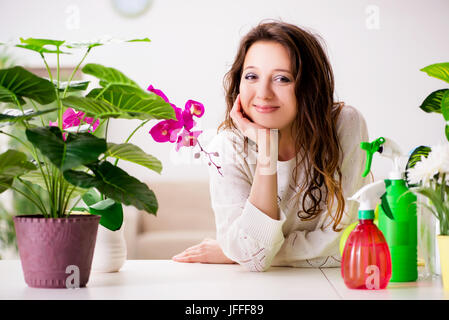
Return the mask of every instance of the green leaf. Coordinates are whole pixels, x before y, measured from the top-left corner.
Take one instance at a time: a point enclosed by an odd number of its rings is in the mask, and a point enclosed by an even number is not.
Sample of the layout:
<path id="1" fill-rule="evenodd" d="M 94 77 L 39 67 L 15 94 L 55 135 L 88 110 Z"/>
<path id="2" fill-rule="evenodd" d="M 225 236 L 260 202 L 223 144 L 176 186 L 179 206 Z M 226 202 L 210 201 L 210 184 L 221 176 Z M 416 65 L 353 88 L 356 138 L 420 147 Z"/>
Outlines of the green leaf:
<path id="1" fill-rule="evenodd" d="M 94 187 L 105 196 L 125 205 L 132 205 L 140 210 L 144 210 L 149 213 L 156 215 L 158 204 L 154 192 L 148 188 L 148 186 L 135 178 L 129 175 L 122 169 L 113 165 L 106 161 L 100 163 L 90 164 L 86 166 L 94 173 L 94 176 L 83 172 L 72 170 L 68 170 L 63 173 L 66 180 L 75 185 L 86 188 L 90 188 Z"/>
<path id="2" fill-rule="evenodd" d="M 448 122 L 449 120 L 449 90 L 447 90 L 444 94 L 441 101 L 441 111 L 445 120 Z"/>
<path id="3" fill-rule="evenodd" d="M 127 77 L 120 71 L 116 69 L 108 67 L 98 64 L 87 64 L 83 67 L 82 72 L 93 76 L 100 79 L 100 85 L 104 87 L 108 85 L 116 84 L 135 87 L 140 88 L 137 83 Z"/>
<path id="4" fill-rule="evenodd" d="M 130 143 L 116 144 L 112 143 L 108 143 L 108 149 L 105 153 L 105 157 L 112 157 L 118 159 L 124 160 L 135 163 L 150 169 L 159 173 L 161 173 L 162 169 L 162 163 L 155 157 L 144 152 L 142 149 L 135 145 Z"/>
<path id="5" fill-rule="evenodd" d="M 143 91 L 141 89 L 128 86 L 116 85 L 111 85 L 104 89 L 95 88 L 86 96 L 92 98 L 99 98 L 104 101 L 106 101 L 110 104 L 115 106 L 124 112 L 118 117 L 128 119 L 138 119 L 142 120 L 151 119 L 176 119 L 176 116 L 173 107 L 162 98 L 155 94 L 150 94 Z"/>
<path id="6" fill-rule="evenodd" d="M 22 152 L 16 150 L 10 149 L 0 155 L 0 174 L 15 177 L 25 172 L 36 169 L 35 165 L 29 161 L 27 159 L 26 155 Z"/>
<path id="7" fill-rule="evenodd" d="M 101 201 L 101 197 L 96 190 L 92 188 L 93 189 L 89 189 L 83 196 L 82 199 L 87 206 L 89 206 L 93 205 L 98 202 Z"/>
<path id="8" fill-rule="evenodd" d="M 57 108 L 52 108 L 54 109 L 49 109 L 35 112 L 27 113 L 20 115 L 17 116 L 5 114 L 0 114 L 0 122 L 7 122 L 14 123 L 18 121 L 28 120 L 40 115 L 52 112 L 57 110 Z"/>
<path id="9" fill-rule="evenodd" d="M 26 49 L 37 52 L 41 54 L 46 53 L 50 53 L 71 54 L 69 53 L 58 50 L 54 50 L 46 49 L 46 48 L 34 45 L 27 44 L 23 45 L 22 44 L 18 44 L 14 46 L 17 47 Z"/>
<path id="10" fill-rule="evenodd" d="M 98 180 L 96 176 L 93 176 L 85 172 L 78 171 L 74 170 L 67 170 L 63 172 L 64 178 L 71 184 L 81 188 L 91 188 L 96 187 L 100 184 L 99 178 Z"/>
<path id="11" fill-rule="evenodd" d="M 22 175 L 27 172 L 36 169 L 36 166 L 27 160 L 26 156 L 24 153 L 11 149 L 1 154 L 0 155 L 0 193 L 1 193 L 8 189 L 12 184 L 15 177 Z"/>
<path id="12" fill-rule="evenodd" d="M 155 94 L 151 94 L 144 91 L 139 87 L 137 83 L 127 77 L 117 69 L 107 67 L 97 64 L 87 64 L 82 70 L 84 73 L 92 75 L 98 78 L 103 89 L 98 88 L 91 91 L 87 96 L 87 98 L 103 100 L 123 111 L 119 116 L 112 116 L 128 119 L 176 119 L 175 113 L 170 104 L 166 102 L 159 96 Z"/>
<path id="13" fill-rule="evenodd" d="M 109 40 L 100 41 L 82 42 L 66 44 L 63 46 L 70 48 L 88 48 L 88 49 L 99 46 L 105 45 L 112 42 L 120 42 L 119 40 L 107 39 Z M 123 42 L 151 42 L 151 40 L 147 38 L 142 38 L 144 39 L 138 39 L 126 40 Z"/>
<path id="14" fill-rule="evenodd" d="M 18 96 L 17 96 L 11 91 L 4 87 L 0 85 L 0 101 L 6 102 L 7 103 L 11 103 L 15 106 L 18 107 L 18 104 L 22 105 L 26 104 L 26 102 L 22 97 Z"/>
<path id="15" fill-rule="evenodd" d="M 52 45 L 56 47 L 58 47 L 64 44 L 66 42 L 62 40 L 45 39 L 33 38 L 28 38 L 26 39 L 20 38 L 21 43 L 22 43 L 39 46 L 44 47 L 42 46 L 48 45 Z"/>
<path id="16" fill-rule="evenodd" d="M 449 141 L 449 125 L 447 124 L 446 123 L 445 130 L 445 134 L 448 141 Z"/>
<path id="17" fill-rule="evenodd" d="M 406 170 L 407 170 L 414 167 L 416 164 L 417 163 L 421 161 L 421 157 L 423 157 L 427 158 L 427 157 L 431 151 L 431 148 L 427 146 L 420 146 L 416 148 L 415 148 L 409 158 L 406 166 Z"/>
<path id="18" fill-rule="evenodd" d="M 85 81 L 81 80 L 79 81 L 71 81 L 67 90 L 67 92 L 80 91 L 86 90 L 90 82 L 91 81 Z M 59 91 L 62 92 L 66 89 L 68 82 L 60 82 L 59 85 Z M 57 87 L 57 81 L 53 81 L 55 82 L 55 87 Z"/>
<path id="19" fill-rule="evenodd" d="M 123 221 L 123 209 L 121 204 L 116 202 L 112 199 L 106 199 L 98 202 L 89 207 L 89 211 L 91 214 L 100 215 L 101 218 L 99 223 L 106 228 L 113 231 L 119 230 L 121 228 Z"/>
<path id="20" fill-rule="evenodd" d="M 30 50 L 35 51 L 41 54 L 46 53 L 50 53 L 71 54 L 69 53 L 60 51 L 59 48 L 65 41 L 47 39 L 29 38 L 26 39 L 20 38 L 21 43 L 24 43 L 15 45 L 17 47 L 24 48 Z M 50 46 L 48 45 L 56 47 L 54 51 L 50 49 L 44 47 L 46 46 Z"/>
<path id="21" fill-rule="evenodd" d="M 436 113 L 441 113 L 441 105 L 442 99 L 445 93 L 449 91 L 449 89 L 441 89 L 433 92 L 428 96 L 426 98 L 420 106 L 421 109 L 426 112 L 429 113 L 435 112 Z"/>
<path id="22" fill-rule="evenodd" d="M 111 118 L 125 117 L 127 113 L 105 101 L 101 100 L 96 100 L 92 98 L 84 97 L 69 96 L 61 100 L 63 105 L 77 110 L 83 111 L 88 116 L 92 116 L 98 119 Z"/>
<path id="23" fill-rule="evenodd" d="M 438 213 L 436 213 L 433 207 L 425 203 L 420 203 L 420 204 L 432 213 L 435 217 L 435 218 L 439 219 L 439 217 Z"/>
<path id="24" fill-rule="evenodd" d="M 152 41 L 148 38 L 143 38 L 141 39 L 136 39 L 128 40 L 125 42 L 150 42 Z"/>
<path id="25" fill-rule="evenodd" d="M 136 95 L 143 98 L 147 98 L 150 96 L 154 96 L 155 94 L 148 93 L 144 91 L 139 87 L 137 87 L 126 85 L 114 84 L 110 84 L 103 88 L 96 88 L 91 90 L 86 96 L 87 97 L 95 99 L 102 98 L 107 101 L 113 100 L 115 95 L 128 94 L 132 95 Z M 117 96 L 115 98 L 117 101 Z"/>
<path id="26" fill-rule="evenodd" d="M 437 214 L 440 221 L 445 217 L 443 216 L 444 212 L 444 207 L 443 200 L 441 197 L 441 193 L 436 190 L 431 189 L 433 188 L 425 187 L 421 187 L 415 192 L 417 192 L 428 198 L 432 203 L 432 204 L 435 208 Z"/>
<path id="27" fill-rule="evenodd" d="M 26 135 L 29 141 L 40 150 L 42 154 L 46 156 L 56 166 L 63 171 L 93 162 L 98 161 L 98 156 L 107 150 L 107 145 L 105 140 L 97 137 L 89 133 L 69 133 L 66 140 L 63 139 L 61 131 L 58 127 L 39 127 L 26 130 Z"/>
<path id="28" fill-rule="evenodd" d="M 406 165 L 405 173 L 407 184 L 409 187 L 413 187 L 417 185 L 410 184 L 408 178 L 408 170 L 412 168 L 416 165 L 416 163 L 420 162 L 422 157 L 428 158 L 427 157 L 431 151 L 431 148 L 427 146 L 420 146 L 416 148 L 415 148 L 409 158 Z"/>
<path id="29" fill-rule="evenodd" d="M 438 63 L 427 66 L 419 70 L 425 72 L 430 76 L 444 81 L 445 81 L 449 83 L 449 62 L 444 62 L 446 63 Z"/>
<path id="30" fill-rule="evenodd" d="M 43 105 L 48 104 L 56 100 L 56 96 L 53 84 L 47 80 L 39 77 L 19 66 L 12 67 L 14 68 L 2 69 L 0 71 L 0 101 L 12 103 L 16 103 L 16 98 L 23 105 L 25 102 L 22 97 L 30 98 Z"/>
<path id="31" fill-rule="evenodd" d="M 7 190 L 12 186 L 14 179 L 14 178 L 8 176 L 4 176 L 0 175 L 0 194 Z"/>
<path id="32" fill-rule="evenodd" d="M 90 50 L 90 49 L 94 47 L 103 45 L 105 43 L 95 42 L 73 42 L 75 43 L 64 44 L 64 48 L 65 47 L 72 49 L 81 48 L 86 48 Z"/>
<path id="33" fill-rule="evenodd" d="M 134 119 L 175 119 L 176 117 L 173 108 L 161 98 L 156 95 L 149 95 L 146 99 L 137 94 L 130 94 L 119 91 L 106 90 L 101 99 L 96 99 L 92 98 L 99 89 L 95 89 L 86 97 L 80 97 L 70 96 L 61 100 L 64 106 L 85 112 L 88 116 L 92 116 L 96 118 L 111 118 Z"/>

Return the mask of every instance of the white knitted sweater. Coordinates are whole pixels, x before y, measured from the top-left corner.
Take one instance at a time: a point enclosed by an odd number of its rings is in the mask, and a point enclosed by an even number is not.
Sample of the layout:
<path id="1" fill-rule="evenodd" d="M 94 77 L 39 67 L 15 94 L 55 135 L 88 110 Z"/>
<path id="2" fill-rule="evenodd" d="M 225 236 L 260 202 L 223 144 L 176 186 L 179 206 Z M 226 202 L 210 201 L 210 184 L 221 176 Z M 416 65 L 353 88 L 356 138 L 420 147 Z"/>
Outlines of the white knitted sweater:
<path id="1" fill-rule="evenodd" d="M 222 167 L 222 177 L 212 164 L 209 168 L 211 203 L 215 215 L 217 239 L 225 255 L 251 271 L 265 271 L 271 266 L 314 267 L 340 267 L 339 243 L 341 232 L 332 231 L 333 221 L 329 216 L 324 203 L 322 204 L 323 212 L 310 221 L 304 221 L 297 216 L 301 208 L 292 198 L 299 190 L 299 181 L 303 180 L 301 167 L 297 172 L 298 182 L 293 181 L 293 170 L 296 164 L 296 158 L 286 161 L 277 161 L 278 197 L 278 205 L 280 212 L 280 220 L 274 220 L 258 209 L 248 200 L 256 168 L 257 151 L 252 141 L 244 148 L 244 136 L 237 130 L 225 130 L 219 132 L 208 145 L 208 152 L 218 151 L 219 155 L 214 162 Z M 340 225 L 343 228 L 356 220 L 358 203 L 346 200 L 366 183 L 366 178 L 362 178 L 365 159 L 364 151 L 360 147 L 360 141 L 368 141 L 368 134 L 365 120 L 360 112 L 353 107 L 345 105 L 340 114 L 337 124 L 338 136 L 343 154 L 340 160 L 343 194 L 345 201 L 345 213 Z"/>

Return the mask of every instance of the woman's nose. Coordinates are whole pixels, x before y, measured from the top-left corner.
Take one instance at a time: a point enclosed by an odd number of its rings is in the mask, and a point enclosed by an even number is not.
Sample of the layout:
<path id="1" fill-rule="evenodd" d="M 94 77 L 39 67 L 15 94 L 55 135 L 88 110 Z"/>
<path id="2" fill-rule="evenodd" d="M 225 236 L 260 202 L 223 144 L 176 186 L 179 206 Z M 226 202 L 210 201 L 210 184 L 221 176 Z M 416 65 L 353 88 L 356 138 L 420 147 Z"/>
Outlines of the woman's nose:
<path id="1" fill-rule="evenodd" d="M 273 99 L 274 93 L 271 86 L 271 82 L 266 80 L 262 80 L 264 81 L 259 81 L 257 88 L 257 98 L 265 100 Z"/>

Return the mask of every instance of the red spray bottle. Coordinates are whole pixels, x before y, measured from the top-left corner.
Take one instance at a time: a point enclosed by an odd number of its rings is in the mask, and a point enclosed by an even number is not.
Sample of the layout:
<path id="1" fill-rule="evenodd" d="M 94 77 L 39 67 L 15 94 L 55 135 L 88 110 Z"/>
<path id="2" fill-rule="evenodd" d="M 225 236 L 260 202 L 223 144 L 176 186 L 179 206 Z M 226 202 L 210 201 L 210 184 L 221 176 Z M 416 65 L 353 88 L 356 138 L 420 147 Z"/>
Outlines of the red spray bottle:
<path id="1" fill-rule="evenodd" d="M 373 222 L 374 218 L 374 210 L 379 199 L 385 191 L 385 185 L 384 181 L 378 181 L 365 186 L 347 200 L 354 200 L 360 202 L 358 215 L 359 223 L 351 233 L 347 240 L 343 251 L 341 267 L 341 274 L 347 287 L 351 289 L 385 289 L 387 286 L 392 274 L 390 250 L 387 243 L 382 233 Z"/>

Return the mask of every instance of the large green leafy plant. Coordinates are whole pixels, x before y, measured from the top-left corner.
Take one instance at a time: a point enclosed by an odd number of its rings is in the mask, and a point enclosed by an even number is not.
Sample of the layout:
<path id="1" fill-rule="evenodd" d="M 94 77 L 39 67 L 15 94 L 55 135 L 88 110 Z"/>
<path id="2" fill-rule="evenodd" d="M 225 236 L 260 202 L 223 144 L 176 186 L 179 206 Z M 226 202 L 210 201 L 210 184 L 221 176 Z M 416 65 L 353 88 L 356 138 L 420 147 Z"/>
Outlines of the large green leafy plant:
<path id="1" fill-rule="evenodd" d="M 123 218 L 122 204 L 132 205 L 151 214 L 156 214 L 158 206 L 154 192 L 146 185 L 117 166 L 119 159 L 130 161 L 160 173 L 162 169 L 161 161 L 128 141 L 136 131 L 152 119 L 176 119 L 173 108 L 158 95 L 143 90 L 132 80 L 116 69 L 96 64 L 87 64 L 80 68 L 92 48 L 106 44 L 99 42 L 69 44 L 64 41 L 30 38 L 21 40 L 15 46 L 39 53 L 48 73 L 48 79 L 40 77 L 19 66 L 0 70 L 0 102 L 4 103 L 0 115 L 0 134 L 6 135 L 20 143 L 23 151 L 12 149 L 0 154 L 0 193 L 10 188 L 21 194 L 36 205 L 42 215 L 47 218 L 68 217 L 82 198 L 87 206 L 85 210 L 102 216 L 100 224 L 112 230 L 120 229 Z M 111 118 L 118 119 L 139 119 L 140 123 L 123 144 L 107 143 L 107 128 Z M 67 81 L 60 81 L 60 56 L 84 48 L 85 53 Z M 89 81 L 72 81 L 79 68 L 83 73 L 96 77 L 99 81 L 99 87 L 88 90 Z M 52 73 L 47 61 L 47 55 L 56 55 L 56 74 Z M 78 118 L 78 126 L 66 125 L 66 114 L 70 113 Z M 26 134 L 22 137 L 7 130 L 13 126 L 19 126 Z M 47 197 L 43 198 L 35 192 L 35 184 L 46 191 Z M 53 115 L 56 122 L 51 125 L 44 119 Z M 131 40 L 126 42 L 150 42 L 148 38 Z M 105 126 L 104 136 L 98 136 L 99 128 Z M 115 158 L 114 163 L 109 162 L 108 158 Z"/>
<path id="2" fill-rule="evenodd" d="M 422 110 L 428 113 L 441 113 L 445 121 L 445 134 L 448 143 L 432 147 L 426 146 L 418 146 L 412 153 L 406 166 L 408 183 L 412 188 L 411 190 L 425 197 L 429 200 L 428 204 L 422 203 L 440 222 L 440 235 L 449 235 L 449 88 L 444 88 L 435 91 L 428 95 L 420 106 Z M 426 67 L 420 70 L 425 72 L 430 76 L 444 81 L 449 83 L 449 63 L 437 63 Z"/>

